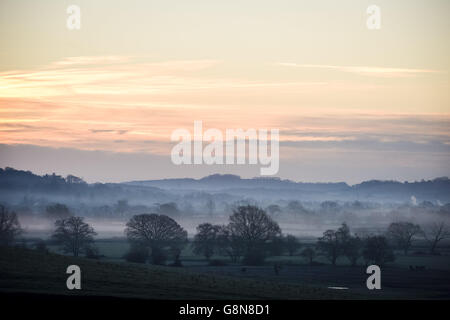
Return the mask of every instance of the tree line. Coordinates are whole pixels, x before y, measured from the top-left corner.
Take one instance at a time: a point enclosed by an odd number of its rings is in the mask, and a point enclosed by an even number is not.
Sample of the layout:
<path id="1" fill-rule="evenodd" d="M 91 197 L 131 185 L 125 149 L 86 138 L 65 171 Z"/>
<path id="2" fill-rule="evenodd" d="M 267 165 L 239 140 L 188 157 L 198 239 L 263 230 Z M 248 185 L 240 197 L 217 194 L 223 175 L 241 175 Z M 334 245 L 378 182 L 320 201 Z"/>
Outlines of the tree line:
<path id="1" fill-rule="evenodd" d="M 381 266 L 395 259 L 393 248 L 401 249 L 406 256 L 416 238 L 421 236 L 429 243 L 430 253 L 435 254 L 441 241 L 450 237 L 450 230 L 444 222 L 435 223 L 424 231 L 420 226 L 409 222 L 397 222 L 391 223 L 384 234 L 379 234 L 362 236 L 352 233 L 347 224 L 343 223 L 339 228 L 326 230 L 314 245 L 303 244 L 294 235 L 283 235 L 281 228 L 263 209 L 252 205 L 243 205 L 235 208 L 226 225 L 218 225 L 203 223 L 199 225 L 191 243 L 194 254 L 204 256 L 209 262 L 213 256 L 228 256 L 231 262 L 247 265 L 262 265 L 267 257 L 281 255 L 287 252 L 290 256 L 298 254 L 304 257 L 313 265 L 317 256 L 322 255 L 334 266 L 340 257 L 346 257 L 353 267 L 362 259 L 367 264 L 376 264 Z M 171 258 L 173 266 L 181 266 L 181 251 L 189 244 L 187 232 L 171 217 L 161 214 L 139 214 L 133 216 L 127 223 L 124 232 L 130 244 L 130 250 L 123 256 L 127 261 L 144 263 L 148 261 L 153 264 L 165 264 Z M 95 231 L 82 217 L 68 216 L 57 220 L 51 239 L 66 253 L 76 256 L 83 254 L 92 258 L 99 257 L 94 241 Z M 23 231 L 18 220 L 16 213 L 8 211 L 5 206 L 0 206 L 0 245 L 11 245 Z M 45 243 L 39 242 L 37 247 L 45 251 Z"/>

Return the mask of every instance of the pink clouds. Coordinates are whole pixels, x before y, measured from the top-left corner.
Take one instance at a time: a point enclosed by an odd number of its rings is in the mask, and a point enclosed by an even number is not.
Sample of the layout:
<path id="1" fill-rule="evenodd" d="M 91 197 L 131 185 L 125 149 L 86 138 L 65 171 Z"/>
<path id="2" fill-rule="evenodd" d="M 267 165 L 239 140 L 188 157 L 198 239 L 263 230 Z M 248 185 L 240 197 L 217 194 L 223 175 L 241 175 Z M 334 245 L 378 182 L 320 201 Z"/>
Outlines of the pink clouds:
<path id="1" fill-rule="evenodd" d="M 142 58 L 113 56 L 97 57 L 71 57 L 34 70 L 0 72 L 0 143 L 68 147 L 87 150 L 100 150 L 124 152 L 143 152 L 167 154 L 171 131 L 177 128 L 191 128 L 194 120 L 202 120 L 207 128 L 279 128 L 281 140 L 287 142 L 330 142 L 351 141 L 370 138 L 390 140 L 403 140 L 438 139 L 446 143 L 449 135 L 448 126 L 442 125 L 442 121 L 448 124 L 448 115 L 439 117 L 416 112 L 410 119 L 403 113 L 390 108 L 378 109 L 368 108 L 363 105 L 367 94 L 377 94 L 386 87 L 375 84 L 364 84 L 275 77 L 270 74 L 251 80 L 231 72 L 226 72 L 227 63 L 216 60 L 186 60 L 149 62 Z M 365 68 L 360 70 L 343 70 L 351 72 L 388 73 L 423 72 L 418 70 Z M 351 106 L 344 109 L 340 105 Z"/>

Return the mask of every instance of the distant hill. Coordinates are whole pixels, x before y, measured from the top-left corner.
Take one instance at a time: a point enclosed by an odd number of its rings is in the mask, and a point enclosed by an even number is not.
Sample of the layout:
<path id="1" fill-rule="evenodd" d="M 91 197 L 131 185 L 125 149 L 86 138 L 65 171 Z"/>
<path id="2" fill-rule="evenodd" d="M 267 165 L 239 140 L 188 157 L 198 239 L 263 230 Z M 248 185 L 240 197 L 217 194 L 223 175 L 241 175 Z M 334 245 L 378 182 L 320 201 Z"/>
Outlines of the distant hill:
<path id="1" fill-rule="evenodd" d="M 446 203 L 450 202 L 450 181 L 447 177 L 411 182 L 386 181 L 372 180 L 353 185 L 342 182 L 334 183 L 313 183 L 297 182 L 275 178 L 258 178 L 244 179 L 235 175 L 225 175 L 215 174 L 199 179 L 188 178 L 136 181 L 104 184 L 100 183 L 88 184 L 81 179 L 71 175 L 64 177 L 55 174 L 39 176 L 29 171 L 16 170 L 12 168 L 0 169 L 0 190 L 5 197 L 12 195 L 19 196 L 40 194 L 58 196 L 68 196 L 78 198 L 86 197 L 92 199 L 103 197 L 112 201 L 119 199 L 144 199 L 148 202 L 163 202 L 174 201 L 179 197 L 189 197 L 198 192 L 214 194 L 221 194 L 230 196 L 234 198 L 249 198 L 257 200 L 307 200 L 318 201 L 331 200 L 354 201 L 352 200 L 407 202 L 413 197 L 419 201 L 428 201 Z"/>
<path id="2" fill-rule="evenodd" d="M 350 188 L 347 184 L 342 182 L 338 183 L 310 183 L 296 182 L 289 180 L 283 180 L 279 178 L 260 178 L 244 179 L 239 176 L 227 174 L 223 175 L 219 174 L 215 174 L 199 179 L 193 179 L 189 178 L 181 179 L 171 179 L 155 180 L 139 181 L 125 182 L 125 184 L 131 185 L 152 186 L 161 188 L 182 189 L 203 189 L 207 188 L 211 190 L 221 190 L 229 188 L 269 188 L 298 189 L 303 189 L 311 191 L 320 189 L 328 191 L 344 191 Z"/>
<path id="3" fill-rule="evenodd" d="M 167 192 L 155 187 L 148 187 L 128 186 L 123 184 L 105 183 L 107 184 L 99 183 L 89 184 L 79 178 L 72 175 L 65 177 L 55 174 L 37 175 L 29 171 L 25 171 L 8 168 L 0 169 L 0 201 L 22 201 L 24 197 L 39 197 L 51 199 L 54 198 L 63 198 L 67 201 L 74 201 L 78 202 L 82 199 L 88 199 L 93 202 L 97 199 L 106 200 L 114 202 L 120 199 L 139 199 L 144 198 L 150 201 L 170 201 L 173 197 Z"/>
<path id="4" fill-rule="evenodd" d="M 409 201 L 411 196 L 423 200 L 450 202 L 450 179 L 446 177 L 437 178 L 433 180 L 410 182 L 387 181 L 375 180 L 367 181 L 351 186 L 344 182 L 332 183 L 313 183 L 297 182 L 275 178 L 260 178 L 244 179 L 235 175 L 225 175 L 215 174 L 199 179 L 169 179 L 125 182 L 126 185 L 155 187 L 170 190 L 205 190 L 215 192 L 224 192 L 232 194 L 246 194 L 254 196 L 266 196 L 270 192 L 276 192 L 282 198 L 306 198 L 318 199 L 322 198 L 370 200 L 388 200 Z"/>

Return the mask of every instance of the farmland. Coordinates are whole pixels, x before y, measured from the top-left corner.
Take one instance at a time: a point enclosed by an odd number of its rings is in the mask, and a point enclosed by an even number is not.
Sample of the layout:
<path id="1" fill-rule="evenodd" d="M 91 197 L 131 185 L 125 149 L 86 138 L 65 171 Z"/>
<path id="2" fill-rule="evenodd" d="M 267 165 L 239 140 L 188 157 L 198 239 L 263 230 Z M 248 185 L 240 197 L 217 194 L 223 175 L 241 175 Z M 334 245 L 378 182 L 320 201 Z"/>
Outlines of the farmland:
<path id="1" fill-rule="evenodd" d="M 183 266 L 178 268 L 125 262 L 123 256 L 130 246 L 125 238 L 97 239 L 96 244 L 101 256 L 100 260 L 91 260 L 83 258 L 75 258 L 62 255 L 56 246 L 49 245 L 50 254 L 44 255 L 33 250 L 22 249 L 16 253 L 9 248 L 2 256 L 1 273 L 1 290 L 25 291 L 68 294 L 65 285 L 65 267 L 70 264 L 79 264 L 83 271 L 83 294 L 160 299 L 186 299 L 191 298 L 226 299 L 258 298 L 269 299 L 321 299 L 325 298 L 338 299 L 352 298 L 361 299 L 450 299 L 450 257 L 447 243 L 440 255 L 428 255 L 422 253 L 424 243 L 418 242 L 407 257 L 396 251 L 397 260 L 382 268 L 382 290 L 369 291 L 366 287 L 367 274 L 361 261 L 358 266 L 353 267 L 343 258 L 338 259 L 338 266 L 330 266 L 322 256 L 316 257 L 314 265 L 309 265 L 305 258 L 298 255 L 290 256 L 286 255 L 269 257 L 263 266 L 245 266 L 235 263 L 231 263 L 227 257 L 215 256 L 210 260 L 220 261 L 220 265 L 214 265 L 204 258 L 193 253 L 189 244 L 182 252 L 181 259 Z M 278 274 L 273 271 L 275 263 L 282 266 Z M 314 239 L 301 239 L 307 247 Z M 421 266 L 424 270 L 410 270 L 410 266 Z M 347 290 L 333 290 L 328 287 L 343 287 Z M 34 242 L 30 240 L 27 245 L 32 248 Z M 34 262 L 26 263 L 30 259 Z"/>

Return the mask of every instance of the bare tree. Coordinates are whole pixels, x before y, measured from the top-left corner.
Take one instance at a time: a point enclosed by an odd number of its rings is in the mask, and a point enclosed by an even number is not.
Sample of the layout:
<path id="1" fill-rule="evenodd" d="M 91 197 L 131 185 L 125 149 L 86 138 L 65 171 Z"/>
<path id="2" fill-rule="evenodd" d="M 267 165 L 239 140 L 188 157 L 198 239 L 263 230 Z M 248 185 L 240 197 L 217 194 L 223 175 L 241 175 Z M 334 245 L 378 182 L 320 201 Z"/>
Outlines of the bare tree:
<path id="1" fill-rule="evenodd" d="M 403 250 L 406 256 L 412 244 L 413 238 L 418 235 L 422 234 L 420 226 L 409 222 L 396 222 L 389 225 L 387 232 L 387 236 L 396 243 L 399 248 Z"/>
<path id="2" fill-rule="evenodd" d="M 197 226 L 197 233 L 194 237 L 193 244 L 194 253 L 203 255 L 209 260 L 212 255 L 217 252 L 217 238 L 220 228 L 221 227 L 217 225 L 213 225 L 209 223 L 204 223 Z"/>
<path id="3" fill-rule="evenodd" d="M 23 231 L 18 220 L 16 212 L 11 212 L 4 206 L 0 204 L 0 245 L 4 245 L 7 246 L 11 244 L 19 234 L 20 235 Z"/>
<path id="4" fill-rule="evenodd" d="M 329 259 L 332 265 L 336 265 L 336 262 L 339 256 L 343 255 L 345 252 L 345 245 L 350 237 L 350 231 L 347 225 L 345 223 L 337 230 L 327 230 L 324 232 L 322 237 L 318 239 L 317 246 L 318 248 L 327 259 Z"/>
<path id="5" fill-rule="evenodd" d="M 94 239 L 93 236 L 97 234 L 92 227 L 88 224 L 84 222 L 82 217 L 70 217 L 66 219 L 57 220 L 55 223 L 56 228 L 52 236 L 55 241 L 61 245 L 64 252 L 73 254 L 76 258 L 82 252 L 83 252 L 93 243 Z"/>
<path id="6" fill-rule="evenodd" d="M 388 241 L 387 241 L 386 237 L 382 236 L 368 236 L 364 241 L 363 256 L 366 262 L 366 264 L 373 263 L 381 267 L 386 263 L 394 261 L 395 257 L 393 251 L 389 245 Z"/>
<path id="7" fill-rule="evenodd" d="M 362 240 L 357 236 L 350 236 L 344 244 L 343 243 L 344 247 L 343 252 L 344 254 L 350 262 L 352 266 L 356 266 L 358 261 L 362 254 L 362 250 L 363 244 Z"/>
<path id="8" fill-rule="evenodd" d="M 310 265 L 314 264 L 313 263 L 313 261 L 316 255 L 316 250 L 315 252 L 314 248 L 308 247 L 309 248 L 305 248 L 301 253 L 301 257 L 302 256 L 308 259 Z"/>
<path id="9" fill-rule="evenodd" d="M 423 231 L 423 234 L 425 238 L 430 244 L 430 253 L 433 254 L 435 253 L 437 247 L 439 242 L 447 238 L 450 238 L 450 228 L 445 224 L 446 223 L 442 221 L 438 223 L 434 223 L 427 228 Z"/>
<path id="10" fill-rule="evenodd" d="M 277 237 L 281 236 L 281 230 L 277 223 L 270 218 L 265 212 L 265 211 L 255 206 L 248 205 L 236 208 L 230 218 L 230 222 L 228 226 L 232 236 L 240 241 L 245 250 L 244 259 L 246 263 L 253 264 L 259 264 L 263 262 L 268 247 L 268 243 Z"/>
<path id="11" fill-rule="evenodd" d="M 342 253 L 350 262 L 352 266 L 356 266 L 358 261 L 362 254 L 362 249 L 363 245 L 362 241 L 359 236 L 351 234 L 350 229 L 346 223 L 343 223 L 341 227 L 338 230 L 339 235 L 342 249 Z"/>
<path id="12" fill-rule="evenodd" d="M 238 237 L 234 236 L 228 226 L 220 226 L 217 235 L 217 244 L 218 252 L 222 254 L 226 255 L 230 257 L 231 261 L 235 263 L 238 262 L 245 252 L 245 248 L 243 247 L 242 243 Z"/>
<path id="13" fill-rule="evenodd" d="M 135 243 L 139 243 L 151 249 L 151 256 L 154 264 L 164 264 L 167 249 L 177 248 L 179 253 L 181 248 L 187 241 L 187 232 L 174 220 L 168 216 L 155 214 L 142 214 L 133 216 L 127 224 L 126 226 L 125 233 L 130 242 Z M 174 260 L 178 260 L 177 255 Z"/>
<path id="14" fill-rule="evenodd" d="M 322 237 L 318 239 L 317 247 L 322 254 L 328 259 L 329 259 L 332 265 L 335 265 L 337 259 L 342 253 L 341 245 L 338 234 L 335 230 L 330 229 L 324 232 Z"/>
<path id="15" fill-rule="evenodd" d="M 248 244 L 258 243 L 267 241 L 281 235 L 281 230 L 276 222 L 269 217 L 265 212 L 265 211 L 255 206 L 248 205 L 246 206 L 241 206 L 234 210 L 233 215 L 230 216 L 229 228 L 234 235 L 239 237 Z"/>
<path id="16" fill-rule="evenodd" d="M 289 255 L 289 256 L 293 256 L 301 246 L 301 244 L 295 236 L 291 235 L 287 235 L 284 239 L 284 243 Z"/>

